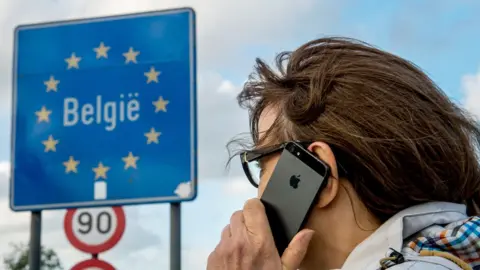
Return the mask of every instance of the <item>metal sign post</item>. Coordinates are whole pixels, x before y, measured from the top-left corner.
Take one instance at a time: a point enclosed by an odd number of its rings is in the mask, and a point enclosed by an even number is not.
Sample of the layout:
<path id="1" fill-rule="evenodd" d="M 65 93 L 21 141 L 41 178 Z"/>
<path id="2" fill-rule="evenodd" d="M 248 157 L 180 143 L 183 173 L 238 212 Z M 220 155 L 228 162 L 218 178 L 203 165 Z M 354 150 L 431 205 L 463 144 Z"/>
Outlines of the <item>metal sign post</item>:
<path id="1" fill-rule="evenodd" d="M 29 247 L 29 265 L 31 270 L 40 270 L 41 260 L 41 211 L 32 211 L 31 214 L 30 240 Z"/>
<path id="2" fill-rule="evenodd" d="M 170 206 L 170 260 L 171 264 L 170 269 L 173 270 L 181 270 L 181 203 L 171 203 Z"/>

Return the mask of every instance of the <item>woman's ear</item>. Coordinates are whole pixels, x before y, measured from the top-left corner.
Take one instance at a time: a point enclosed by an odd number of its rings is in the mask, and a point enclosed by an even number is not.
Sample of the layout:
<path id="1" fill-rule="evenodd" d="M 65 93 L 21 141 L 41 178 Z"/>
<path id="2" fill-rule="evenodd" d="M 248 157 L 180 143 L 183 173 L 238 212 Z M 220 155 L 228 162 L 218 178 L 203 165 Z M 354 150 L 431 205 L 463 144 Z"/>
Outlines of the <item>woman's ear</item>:
<path id="1" fill-rule="evenodd" d="M 313 142 L 308 148 L 309 151 L 315 154 L 319 159 L 328 164 L 330 168 L 330 175 L 329 179 L 324 179 L 328 182 L 324 189 L 321 191 L 317 205 L 317 207 L 325 207 L 331 203 L 338 194 L 339 182 L 338 172 L 336 160 L 332 150 L 326 143 L 320 142 Z"/>

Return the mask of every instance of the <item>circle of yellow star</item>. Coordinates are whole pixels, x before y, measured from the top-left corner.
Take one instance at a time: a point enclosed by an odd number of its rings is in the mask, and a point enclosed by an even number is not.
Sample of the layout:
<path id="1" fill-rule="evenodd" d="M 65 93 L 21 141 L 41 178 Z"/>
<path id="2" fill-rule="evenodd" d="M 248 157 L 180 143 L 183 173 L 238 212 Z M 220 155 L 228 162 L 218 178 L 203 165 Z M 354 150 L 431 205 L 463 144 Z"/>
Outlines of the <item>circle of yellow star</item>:
<path id="1" fill-rule="evenodd" d="M 140 53 L 140 51 L 134 51 L 133 47 L 130 47 L 128 51 L 129 52 L 123 53 L 123 55 L 125 58 L 125 64 L 128 64 L 130 62 L 137 63 L 137 59 L 136 58 Z"/>
<path id="2" fill-rule="evenodd" d="M 95 180 L 99 179 L 100 178 L 107 179 L 107 175 L 106 174 L 110 169 L 110 167 L 105 166 L 101 163 L 103 162 L 99 162 L 98 167 L 96 167 L 92 169 L 95 173 Z"/>
<path id="3" fill-rule="evenodd" d="M 153 68 L 152 66 L 149 71 L 144 73 L 144 74 L 147 78 L 147 84 L 153 82 L 159 83 L 158 82 L 158 77 L 160 74 L 160 72 L 155 70 L 154 66 Z"/>
<path id="4" fill-rule="evenodd" d="M 75 53 L 72 53 L 70 57 L 65 59 L 65 60 L 67 63 L 68 64 L 67 69 L 69 69 L 73 68 L 78 69 L 79 67 L 79 65 L 78 65 L 82 58 L 75 55 Z"/>
<path id="5" fill-rule="evenodd" d="M 44 151 L 47 152 L 51 151 L 55 152 L 56 150 L 56 146 L 59 142 L 59 140 L 55 140 L 52 135 L 49 135 L 48 139 L 43 141 L 42 142 L 42 143 L 45 147 Z"/>
<path id="6" fill-rule="evenodd" d="M 132 152 L 129 152 L 128 156 L 122 158 L 122 159 L 125 163 L 124 169 L 126 170 L 130 167 L 137 169 L 136 161 L 137 162 L 139 158 L 140 157 L 132 155 Z"/>
<path id="7" fill-rule="evenodd" d="M 96 58 L 98 59 L 104 57 L 104 58 L 108 58 L 107 52 L 110 50 L 110 47 L 105 45 L 102 41 L 99 46 L 93 49 L 96 53 Z"/>
<path id="8" fill-rule="evenodd" d="M 155 107 L 155 111 L 156 113 L 160 111 L 167 112 L 167 108 L 166 107 L 169 103 L 169 101 L 168 100 L 164 100 L 162 96 L 160 96 L 157 101 L 152 102 L 152 103 Z"/>
<path id="9" fill-rule="evenodd" d="M 75 160 L 73 156 L 70 156 L 68 161 L 63 162 L 63 164 L 65 167 L 65 172 L 68 173 L 72 172 L 77 173 L 77 167 L 80 162 L 81 161 Z"/>
<path id="10" fill-rule="evenodd" d="M 144 134 L 147 138 L 147 144 L 149 144 L 153 143 L 158 144 L 159 142 L 158 138 L 161 134 L 162 133 L 158 132 L 152 127 L 149 132 L 148 132 Z"/>
<path id="11" fill-rule="evenodd" d="M 42 106 L 41 110 L 36 112 L 35 113 L 37 117 L 37 121 L 38 123 L 43 122 L 49 122 L 49 117 L 52 112 L 53 111 L 47 110 L 45 106 Z"/>
<path id="12" fill-rule="evenodd" d="M 55 80 L 54 76 L 52 75 L 51 75 L 48 81 L 44 81 L 45 86 L 47 87 L 46 92 L 54 91 L 57 92 L 57 86 L 60 82 L 59 80 Z"/>

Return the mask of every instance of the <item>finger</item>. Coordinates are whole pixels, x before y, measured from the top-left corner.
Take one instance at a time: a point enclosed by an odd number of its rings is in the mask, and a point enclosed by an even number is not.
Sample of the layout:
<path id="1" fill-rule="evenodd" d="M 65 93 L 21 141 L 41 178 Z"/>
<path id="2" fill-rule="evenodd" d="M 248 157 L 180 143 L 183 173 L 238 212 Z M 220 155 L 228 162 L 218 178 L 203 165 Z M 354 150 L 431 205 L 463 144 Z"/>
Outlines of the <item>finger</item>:
<path id="1" fill-rule="evenodd" d="M 230 224 L 229 224 L 227 225 L 226 225 L 222 231 L 221 236 L 222 239 L 227 239 L 231 237 L 231 231 Z"/>
<path id="2" fill-rule="evenodd" d="M 221 264 L 222 261 L 219 259 L 215 249 L 209 256 L 207 260 L 207 269 L 205 270 L 214 270 L 221 269 L 222 265 Z"/>
<path id="3" fill-rule="evenodd" d="M 313 236 L 314 231 L 306 229 L 299 232 L 292 240 L 287 248 L 284 252 L 281 258 L 284 270 L 293 270 L 298 269 L 306 254 L 308 249 L 309 244 Z"/>
<path id="4" fill-rule="evenodd" d="M 245 226 L 250 233 L 265 235 L 271 235 L 269 223 L 265 212 L 265 208 L 262 202 L 259 199 L 255 198 L 247 201 L 244 206 L 243 210 Z"/>
<path id="5" fill-rule="evenodd" d="M 230 223 L 230 227 L 232 236 L 241 235 L 245 230 L 244 216 L 242 211 L 237 211 L 231 216 Z"/>

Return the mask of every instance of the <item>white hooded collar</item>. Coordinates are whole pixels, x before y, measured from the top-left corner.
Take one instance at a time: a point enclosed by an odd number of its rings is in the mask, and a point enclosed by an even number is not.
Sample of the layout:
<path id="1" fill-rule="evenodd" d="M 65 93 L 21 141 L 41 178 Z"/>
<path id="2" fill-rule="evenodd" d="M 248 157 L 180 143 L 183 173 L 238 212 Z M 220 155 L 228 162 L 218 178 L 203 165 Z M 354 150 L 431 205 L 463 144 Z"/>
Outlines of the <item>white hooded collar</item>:
<path id="1" fill-rule="evenodd" d="M 445 202 L 431 202 L 408 208 L 398 213 L 383 224 L 371 235 L 356 247 L 350 254 L 341 269 L 344 270 L 371 270 L 378 269 L 380 259 L 384 258 L 386 253 L 392 248 L 398 251 L 402 249 L 403 243 L 405 239 L 424 229 L 437 224 L 439 225 L 448 224 L 463 219 L 467 218 L 465 205 Z"/>

